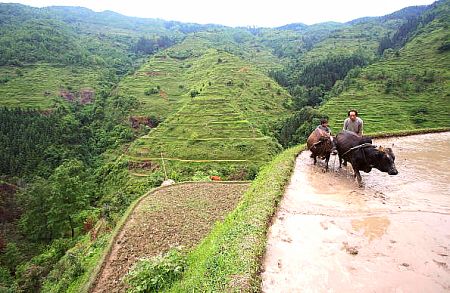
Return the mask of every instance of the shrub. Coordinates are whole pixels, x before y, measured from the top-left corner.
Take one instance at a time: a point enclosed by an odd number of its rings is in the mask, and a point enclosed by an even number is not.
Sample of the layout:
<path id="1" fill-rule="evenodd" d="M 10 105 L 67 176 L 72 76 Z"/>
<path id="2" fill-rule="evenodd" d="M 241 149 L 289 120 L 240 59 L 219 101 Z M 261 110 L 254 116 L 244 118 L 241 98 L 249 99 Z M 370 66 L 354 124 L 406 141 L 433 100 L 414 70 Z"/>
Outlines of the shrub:
<path id="1" fill-rule="evenodd" d="M 450 41 L 445 41 L 438 47 L 438 51 L 441 53 L 445 52 L 449 50 L 450 50 Z"/>
<path id="2" fill-rule="evenodd" d="M 206 172 L 199 170 L 197 171 L 195 171 L 194 175 L 192 177 L 192 181 L 211 181 L 209 176 Z"/>
<path id="3" fill-rule="evenodd" d="M 427 83 L 431 83 L 435 81 L 436 72 L 433 70 L 425 70 L 422 77 L 422 80 Z"/>
<path id="4" fill-rule="evenodd" d="M 11 78 L 8 76 L 2 76 L 4 77 L 0 77 L 0 84 L 4 84 L 10 81 Z"/>
<path id="5" fill-rule="evenodd" d="M 84 273 L 84 268 L 81 262 L 84 251 L 83 247 L 78 246 L 65 254 L 61 259 L 55 266 L 46 279 L 44 283 L 42 291 L 47 292 L 66 292 L 72 281 Z"/>
<path id="6" fill-rule="evenodd" d="M 4 250 L 4 251 L 0 257 L 0 263 L 7 268 L 12 272 L 16 272 L 15 271 L 16 266 L 20 263 L 22 259 L 22 255 L 17 246 L 15 243 L 11 242 L 7 244 L 5 249 Z"/>
<path id="7" fill-rule="evenodd" d="M 9 269 L 0 266 L 0 292 L 8 292 L 8 286 L 9 288 L 12 283 L 13 285 L 13 279 L 10 273 Z"/>
<path id="8" fill-rule="evenodd" d="M 73 245 L 74 241 L 70 239 L 59 239 L 53 241 L 49 248 L 41 254 L 32 258 L 30 261 L 17 267 L 16 277 L 18 290 L 24 292 L 38 292 L 44 279 L 53 267 L 65 253 L 67 249 Z"/>
<path id="9" fill-rule="evenodd" d="M 411 116 L 412 121 L 416 124 L 421 124 L 427 121 L 427 117 L 426 117 L 428 113 L 428 109 L 426 107 L 422 106 L 417 108 L 412 111 Z"/>
<path id="10" fill-rule="evenodd" d="M 148 259 L 140 259 L 126 276 L 125 281 L 130 287 L 129 292 L 135 293 L 142 292 L 156 292 L 171 284 L 180 278 L 187 267 L 186 256 L 181 252 L 179 248 L 173 248 L 163 256 L 159 256 Z"/>
<path id="11" fill-rule="evenodd" d="M 200 94 L 198 90 L 191 90 L 190 93 L 191 98 L 193 98 Z"/>
<path id="12" fill-rule="evenodd" d="M 145 91 L 144 94 L 150 96 L 148 95 L 157 94 L 159 93 L 158 85 L 158 87 L 154 87 Z"/>

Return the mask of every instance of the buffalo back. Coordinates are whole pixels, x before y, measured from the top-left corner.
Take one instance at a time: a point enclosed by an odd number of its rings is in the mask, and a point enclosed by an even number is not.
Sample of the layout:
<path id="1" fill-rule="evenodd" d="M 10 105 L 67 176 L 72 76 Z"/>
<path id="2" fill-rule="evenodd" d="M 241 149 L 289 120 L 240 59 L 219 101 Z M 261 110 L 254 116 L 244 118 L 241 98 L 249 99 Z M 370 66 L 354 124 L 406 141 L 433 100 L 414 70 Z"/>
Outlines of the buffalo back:
<path id="1" fill-rule="evenodd" d="M 312 155 L 320 156 L 324 156 L 328 153 L 331 153 L 332 147 L 331 137 L 329 133 L 323 130 L 316 128 L 310 135 L 307 140 L 307 148 L 314 154 Z M 321 141 L 320 145 L 317 143 Z"/>

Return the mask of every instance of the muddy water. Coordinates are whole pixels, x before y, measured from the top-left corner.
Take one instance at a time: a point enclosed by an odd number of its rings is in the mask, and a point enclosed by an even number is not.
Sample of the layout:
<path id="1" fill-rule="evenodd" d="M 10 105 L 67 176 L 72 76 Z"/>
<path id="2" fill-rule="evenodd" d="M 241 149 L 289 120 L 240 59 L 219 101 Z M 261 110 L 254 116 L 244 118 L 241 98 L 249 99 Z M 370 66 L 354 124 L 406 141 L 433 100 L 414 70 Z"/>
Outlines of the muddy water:
<path id="1" fill-rule="evenodd" d="M 377 170 L 362 174 L 364 186 L 360 188 L 353 178 L 350 163 L 347 168 L 338 169 L 338 159 L 331 158 L 330 164 L 335 163 L 330 172 L 323 172 L 323 165 L 314 166 L 307 150 L 298 156 L 293 176 L 269 232 L 267 250 L 263 265 L 262 290 L 268 292 L 450 292 L 450 133 L 440 133 L 379 140 L 374 140 L 374 144 L 392 147 L 396 156 L 397 176 L 390 176 Z"/>

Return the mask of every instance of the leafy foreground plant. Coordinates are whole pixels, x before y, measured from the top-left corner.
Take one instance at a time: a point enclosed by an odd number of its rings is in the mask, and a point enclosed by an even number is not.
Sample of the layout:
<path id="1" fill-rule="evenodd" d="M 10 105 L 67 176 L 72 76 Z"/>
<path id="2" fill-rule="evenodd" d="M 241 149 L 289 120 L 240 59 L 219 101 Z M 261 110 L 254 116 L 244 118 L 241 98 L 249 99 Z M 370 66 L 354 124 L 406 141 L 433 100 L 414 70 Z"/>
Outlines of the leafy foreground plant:
<path id="1" fill-rule="evenodd" d="M 145 258 L 138 261 L 125 278 L 125 282 L 130 286 L 129 292 L 135 293 L 142 292 L 156 292 L 170 285 L 176 280 L 180 279 L 187 266 L 186 255 L 182 252 L 180 248 L 173 248 L 164 255 L 153 257 L 149 259 Z"/>

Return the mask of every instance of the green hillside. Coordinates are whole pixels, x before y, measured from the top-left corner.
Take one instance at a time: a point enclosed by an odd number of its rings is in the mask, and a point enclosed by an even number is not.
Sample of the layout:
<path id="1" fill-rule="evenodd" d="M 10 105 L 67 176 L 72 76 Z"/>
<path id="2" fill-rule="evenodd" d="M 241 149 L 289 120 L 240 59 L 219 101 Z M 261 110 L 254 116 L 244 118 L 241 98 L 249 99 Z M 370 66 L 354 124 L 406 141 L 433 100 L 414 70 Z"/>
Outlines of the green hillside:
<path id="1" fill-rule="evenodd" d="M 245 279 L 251 280 L 252 288 L 258 288 L 258 256 L 263 248 L 267 222 L 282 192 L 293 163 L 293 154 L 304 148 L 302 144 L 322 116 L 329 115 L 334 133 L 339 130 L 349 108 L 357 108 L 365 122 L 366 133 L 392 132 L 450 126 L 449 0 L 441 0 L 432 5 L 406 8 L 387 16 L 362 18 L 347 23 L 291 24 L 277 28 L 237 28 L 128 17 L 109 11 L 98 13 L 81 7 L 58 7 L 34 8 L 17 4 L 0 4 L 0 292 L 78 292 L 97 267 L 120 220 L 132 202 L 168 177 L 177 181 L 205 181 L 218 174 L 224 180 L 257 180 L 256 189 L 252 188 L 224 226 L 218 225 L 219 234 L 212 234 L 191 261 L 186 281 L 180 286 L 191 291 L 202 287 L 207 291 L 234 288 L 237 281 L 245 291 L 247 283 L 226 274 L 245 270 Z M 281 149 L 280 143 L 284 147 L 298 145 L 264 168 Z M 258 240 L 242 254 L 242 245 L 249 239 Z M 228 243 L 232 246 L 231 254 L 225 250 Z"/>
<path id="2" fill-rule="evenodd" d="M 34 8 L 18 4 L 0 3 L 0 106 L 47 109 L 51 107 L 51 99 L 55 98 L 59 99 L 64 98 L 61 92 L 67 92 L 75 96 L 80 96 L 80 92 L 87 88 L 96 93 L 102 90 L 108 91 L 117 83 L 119 78 L 138 67 L 144 58 L 181 40 L 187 32 L 200 30 L 217 26 L 204 26 L 159 20 L 134 18 L 111 12 L 96 13 L 88 9 L 77 7 L 58 7 Z"/>
<path id="3" fill-rule="evenodd" d="M 264 136 L 261 131 L 270 122 L 289 115 L 290 111 L 282 106 L 289 103 L 289 94 L 252 65 L 226 52 L 213 49 L 201 49 L 201 44 L 188 39 L 181 44 L 171 48 L 152 58 L 132 76 L 127 77 L 118 85 L 118 94 L 125 96 L 134 95 L 140 104 L 131 112 L 135 115 L 158 118 L 165 121 L 144 136 L 135 141 L 128 149 L 127 155 L 131 160 L 140 162 L 155 161 L 160 164 L 161 153 L 166 159 L 170 173 L 179 170 L 184 165 L 194 165 L 202 171 L 208 168 L 246 168 L 250 166 L 260 166 L 280 149 L 272 138 Z M 141 174 L 146 170 L 137 170 Z"/>
<path id="4" fill-rule="evenodd" d="M 0 75 L 5 82 L 0 83 L 0 102 L 2 106 L 13 107 L 25 107 L 43 109 L 51 108 L 54 98 L 62 99 L 60 98 L 70 92 L 74 95 L 75 99 L 81 99 L 84 92 L 94 92 L 93 99 L 96 92 L 104 87 L 102 83 L 107 73 L 101 68 L 88 68 L 80 66 L 66 67 L 41 64 L 39 65 L 32 65 L 25 67 L 14 67 L 8 66 L 0 67 Z"/>
<path id="5" fill-rule="evenodd" d="M 413 37 L 404 47 L 397 51 L 391 50 L 385 51 L 383 59 L 361 70 L 356 77 L 348 76 L 344 82 L 334 87 L 337 92 L 343 89 L 342 93 L 326 102 L 320 109 L 330 116 L 330 123 L 335 132 L 340 129 L 349 109 L 357 109 L 361 117 L 365 122 L 365 132 L 369 133 L 444 127 L 450 127 L 450 52 L 448 48 L 449 33 L 448 28 L 450 24 L 449 13 L 449 3 L 443 3 L 435 10 L 436 18 L 430 23 L 418 30 Z"/>

